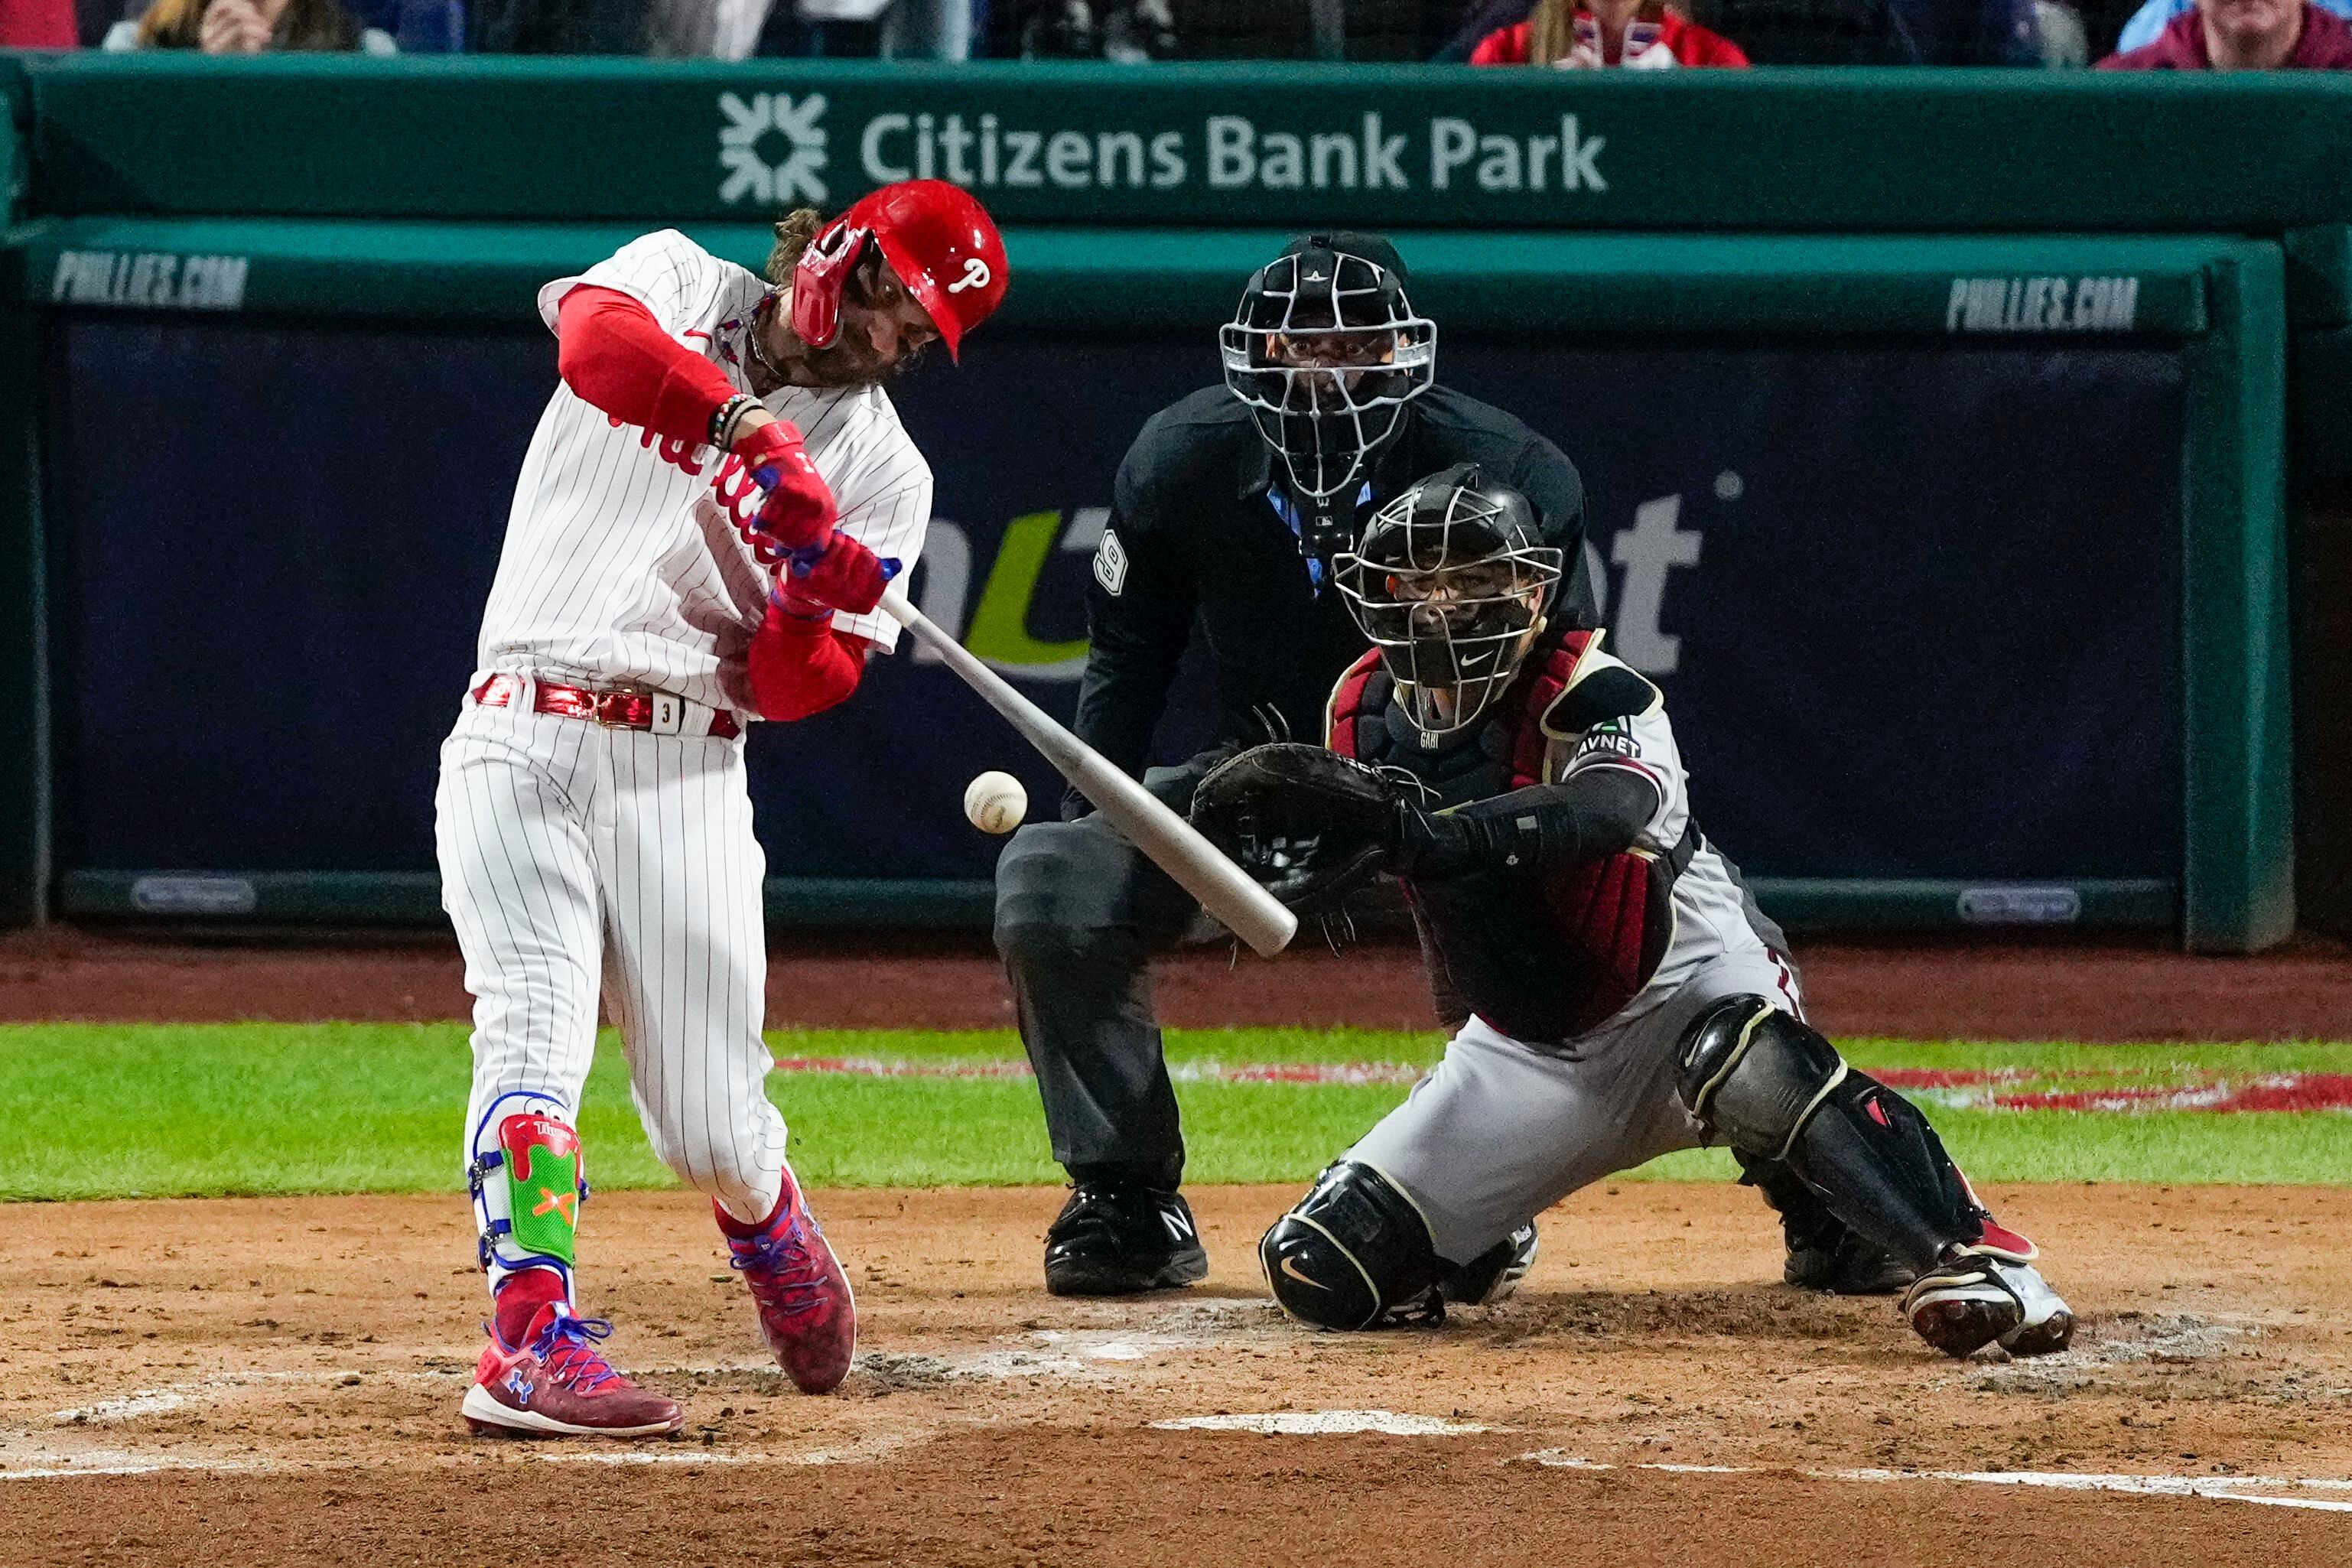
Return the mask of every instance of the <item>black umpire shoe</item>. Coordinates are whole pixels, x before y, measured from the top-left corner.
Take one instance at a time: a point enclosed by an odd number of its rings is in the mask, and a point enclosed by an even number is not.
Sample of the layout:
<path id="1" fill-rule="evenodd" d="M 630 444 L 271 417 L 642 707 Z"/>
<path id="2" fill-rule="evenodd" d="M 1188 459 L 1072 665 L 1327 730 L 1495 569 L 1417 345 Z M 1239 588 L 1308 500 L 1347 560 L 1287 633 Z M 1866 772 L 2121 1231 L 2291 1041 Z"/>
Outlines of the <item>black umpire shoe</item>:
<path id="1" fill-rule="evenodd" d="M 1186 1286 L 1205 1277 L 1208 1263 L 1191 1209 L 1180 1194 L 1133 1183 L 1076 1182 L 1069 1200 L 1047 1232 L 1045 1263 L 1046 1288 L 1056 1296 L 1121 1296 Z"/>

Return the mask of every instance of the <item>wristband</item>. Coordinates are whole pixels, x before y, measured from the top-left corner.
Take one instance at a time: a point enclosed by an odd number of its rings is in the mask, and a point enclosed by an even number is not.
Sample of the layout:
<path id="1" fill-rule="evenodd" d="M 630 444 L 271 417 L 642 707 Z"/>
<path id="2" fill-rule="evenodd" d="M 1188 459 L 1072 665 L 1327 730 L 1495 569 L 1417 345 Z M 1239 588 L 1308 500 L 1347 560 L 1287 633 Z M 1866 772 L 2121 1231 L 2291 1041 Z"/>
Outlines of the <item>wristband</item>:
<path id="1" fill-rule="evenodd" d="M 725 450 L 731 449 L 738 426 L 744 416 L 752 409 L 762 406 L 759 399 L 747 394 L 738 394 L 720 405 L 710 417 L 709 432 L 711 445 Z"/>
<path id="2" fill-rule="evenodd" d="M 786 593 L 780 578 L 772 584 L 769 598 L 771 605 L 780 615 L 792 620 L 806 624 L 828 623 L 835 613 L 831 606 L 816 605 L 813 612 L 793 608 L 795 604 L 811 604 L 814 602 Z"/>

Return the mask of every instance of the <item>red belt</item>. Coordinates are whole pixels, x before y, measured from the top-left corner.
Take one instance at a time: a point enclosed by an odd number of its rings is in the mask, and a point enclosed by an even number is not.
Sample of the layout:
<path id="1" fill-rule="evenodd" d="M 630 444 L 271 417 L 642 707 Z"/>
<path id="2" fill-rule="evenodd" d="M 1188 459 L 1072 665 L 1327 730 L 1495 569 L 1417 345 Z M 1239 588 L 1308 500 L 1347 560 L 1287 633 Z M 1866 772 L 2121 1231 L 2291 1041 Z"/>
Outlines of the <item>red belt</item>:
<path id="1" fill-rule="evenodd" d="M 668 733 L 685 733 L 684 720 L 692 705 L 671 694 L 630 689 L 599 690 L 530 679 L 532 710 L 539 713 L 587 720 L 607 727 Z M 510 707 L 526 678 L 496 673 L 485 679 L 470 694 L 478 706 Z M 708 735 L 730 740 L 740 734 L 740 725 L 729 710 L 710 709 Z"/>

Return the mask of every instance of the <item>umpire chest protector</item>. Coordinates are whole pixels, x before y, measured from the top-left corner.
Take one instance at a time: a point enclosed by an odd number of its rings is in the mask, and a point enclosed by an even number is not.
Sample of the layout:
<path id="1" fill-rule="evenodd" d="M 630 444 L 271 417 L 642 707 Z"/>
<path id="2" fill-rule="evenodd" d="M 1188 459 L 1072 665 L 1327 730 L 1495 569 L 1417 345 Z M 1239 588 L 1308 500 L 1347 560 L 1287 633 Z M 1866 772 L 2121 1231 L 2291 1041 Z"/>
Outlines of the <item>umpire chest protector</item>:
<path id="1" fill-rule="evenodd" d="M 1674 935 L 1673 887 L 1699 842 L 1694 825 L 1664 856 L 1637 848 L 1556 869 L 1481 871 L 1445 879 L 1405 879 L 1403 886 L 1431 964 L 1440 1013 L 1451 1026 L 1474 1013 L 1503 1035 L 1534 1045 L 1560 1045 L 1596 1028 L 1629 1003 L 1655 972 Z M 1579 668 L 1598 634 L 1573 630 L 1526 669 L 1483 724 L 1433 747 L 1391 699 L 1393 687 L 1375 651 L 1350 667 L 1336 687 L 1328 714 L 1327 742 L 1336 752 L 1418 782 L 1429 807 L 1453 806 L 1530 786 L 1555 783 L 1589 730 L 1645 710 L 1657 693 L 1647 681 L 1611 664 L 1609 679 L 1586 679 Z"/>

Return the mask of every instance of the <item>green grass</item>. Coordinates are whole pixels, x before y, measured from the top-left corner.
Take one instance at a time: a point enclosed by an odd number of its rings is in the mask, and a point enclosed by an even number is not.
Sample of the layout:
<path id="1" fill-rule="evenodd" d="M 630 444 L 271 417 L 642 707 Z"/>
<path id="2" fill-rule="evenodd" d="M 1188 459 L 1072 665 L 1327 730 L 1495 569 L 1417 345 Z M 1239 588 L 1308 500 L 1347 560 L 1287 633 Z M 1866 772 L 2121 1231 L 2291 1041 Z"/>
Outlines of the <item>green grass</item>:
<path id="1" fill-rule="evenodd" d="M 0 1199 L 454 1190 L 468 1061 L 463 1026 L 251 1025 L 207 1026 L 60 1025 L 0 1026 Z M 1930 1108 L 1955 1155 L 1980 1180 L 2352 1184 L 2352 1118 L 2339 1113 L 2013 1113 Z M 813 1184 L 914 1185 L 1055 1182 L 1033 1082 L 1020 1079 L 883 1078 L 780 1073 L 769 1087 L 793 1124 L 794 1164 Z M 1194 1180 L 1301 1182 L 1402 1098 L 1401 1085 L 1308 1085 L 1180 1081 Z M 2159 1076 L 2180 1069 L 2352 1072 L 2352 1045 L 2094 1047 L 1848 1041 L 1860 1067 L 2018 1068 L 2044 1072 L 2092 1066 Z M 1434 1061 L 1439 1037 L 1366 1031 L 1223 1030 L 1174 1033 L 1169 1050 L 1174 1062 Z M 671 1185 L 638 1131 L 616 1042 L 606 1039 L 589 1087 L 582 1122 L 595 1185 L 608 1188 Z M 1008 1033 L 840 1032 L 777 1033 L 771 1040 L 778 1057 L 865 1057 L 928 1061 L 1018 1059 L 1019 1043 Z M 1700 1151 L 1656 1162 L 1637 1175 L 1694 1180 L 1727 1174 L 1727 1158 Z"/>

